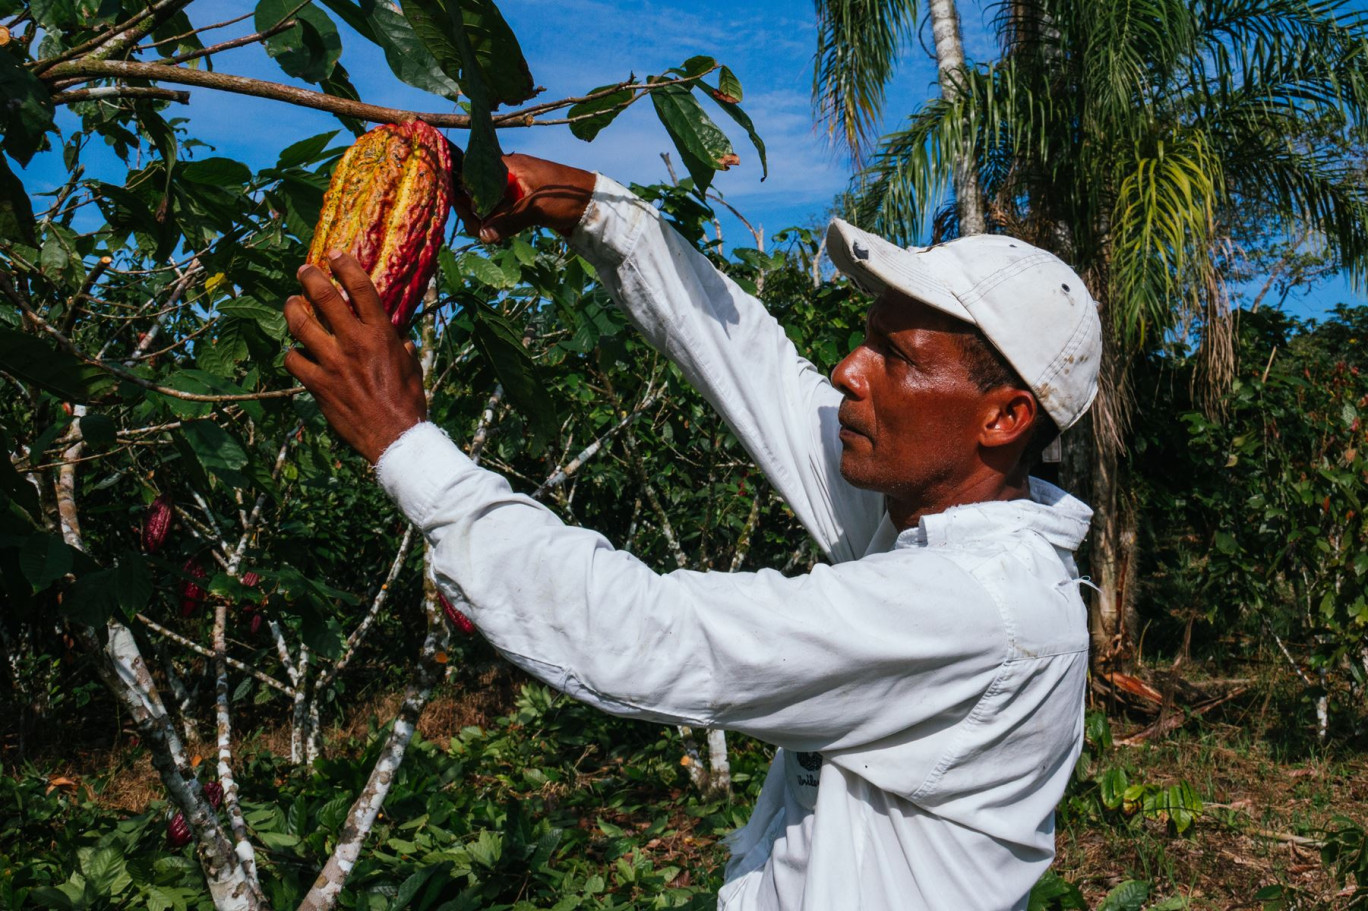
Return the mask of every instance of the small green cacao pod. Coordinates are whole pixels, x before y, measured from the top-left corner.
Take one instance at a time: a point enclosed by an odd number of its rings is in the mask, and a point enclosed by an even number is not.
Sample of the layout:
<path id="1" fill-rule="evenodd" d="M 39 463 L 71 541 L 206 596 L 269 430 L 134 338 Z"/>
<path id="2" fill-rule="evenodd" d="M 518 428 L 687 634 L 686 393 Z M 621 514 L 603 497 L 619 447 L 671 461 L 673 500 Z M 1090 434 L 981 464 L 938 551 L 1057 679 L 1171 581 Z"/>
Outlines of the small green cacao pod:
<path id="1" fill-rule="evenodd" d="M 445 596 L 439 593 L 438 598 L 445 615 L 452 625 L 463 634 L 468 636 L 475 633 L 475 627 L 470 619 L 463 613 L 454 607 Z"/>
<path id="2" fill-rule="evenodd" d="M 164 544 L 168 536 L 174 516 L 174 508 L 172 499 L 169 494 L 163 493 L 156 498 L 147 508 L 143 523 L 142 534 L 142 544 L 144 552 L 151 554 L 158 552 Z"/>
<path id="3" fill-rule="evenodd" d="M 166 830 L 167 843 L 173 848 L 183 847 L 191 841 L 191 832 L 187 821 L 183 813 L 178 812 L 167 821 Z"/>
<path id="4" fill-rule="evenodd" d="M 329 273 L 326 255 L 334 249 L 352 254 L 371 277 L 392 323 L 401 329 L 407 326 L 418 306 L 437 265 L 437 255 L 452 200 L 451 158 L 447 140 L 434 128 L 421 121 L 383 125 L 364 134 L 344 153 L 333 175 L 306 261 Z"/>

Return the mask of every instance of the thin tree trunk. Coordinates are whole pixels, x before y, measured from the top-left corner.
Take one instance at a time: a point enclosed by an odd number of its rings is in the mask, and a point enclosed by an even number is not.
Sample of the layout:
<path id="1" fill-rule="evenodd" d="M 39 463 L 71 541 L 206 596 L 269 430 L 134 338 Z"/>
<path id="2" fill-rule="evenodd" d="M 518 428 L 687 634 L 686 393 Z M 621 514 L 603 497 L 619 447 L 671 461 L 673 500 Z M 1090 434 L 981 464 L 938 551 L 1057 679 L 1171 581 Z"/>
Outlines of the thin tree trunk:
<path id="1" fill-rule="evenodd" d="M 938 79 L 943 99 L 951 103 L 961 96 L 965 61 L 957 11 L 954 0 L 932 0 L 928 3 L 937 60 Z M 955 164 L 953 180 L 956 199 L 960 236 L 985 233 L 984 208 L 972 149 L 966 149 Z"/>

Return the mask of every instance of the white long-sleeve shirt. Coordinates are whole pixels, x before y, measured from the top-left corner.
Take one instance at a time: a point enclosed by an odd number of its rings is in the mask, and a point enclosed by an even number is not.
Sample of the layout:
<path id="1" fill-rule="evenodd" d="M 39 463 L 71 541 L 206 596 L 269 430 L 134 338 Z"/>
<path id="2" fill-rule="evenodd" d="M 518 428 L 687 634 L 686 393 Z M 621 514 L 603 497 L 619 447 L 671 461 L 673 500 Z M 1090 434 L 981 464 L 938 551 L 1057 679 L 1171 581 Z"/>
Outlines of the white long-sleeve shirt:
<path id="1" fill-rule="evenodd" d="M 855 489 L 840 479 L 836 410 L 842 395 L 802 357 L 762 305 L 722 275 L 629 190 L 603 177 L 572 240 L 638 328 L 708 397 L 834 563 L 790 579 L 776 572 L 660 574 L 590 530 L 565 525 L 543 505 L 513 491 L 502 477 L 476 467 L 437 427 L 419 424 L 388 448 L 378 464 L 379 481 L 431 542 L 437 584 L 469 601 L 471 619 L 513 663 L 578 699 L 621 716 L 742 731 L 779 747 L 750 823 L 730 839 L 733 855 L 718 905 L 726 911 L 792 911 L 1025 908 L 1027 893 L 1054 856 L 1053 812 L 1080 750 L 1088 640 L 1072 555 L 1086 531 L 1091 511 L 1048 483 L 1031 480 L 1031 499 L 957 506 L 896 534 L 877 495 Z"/>

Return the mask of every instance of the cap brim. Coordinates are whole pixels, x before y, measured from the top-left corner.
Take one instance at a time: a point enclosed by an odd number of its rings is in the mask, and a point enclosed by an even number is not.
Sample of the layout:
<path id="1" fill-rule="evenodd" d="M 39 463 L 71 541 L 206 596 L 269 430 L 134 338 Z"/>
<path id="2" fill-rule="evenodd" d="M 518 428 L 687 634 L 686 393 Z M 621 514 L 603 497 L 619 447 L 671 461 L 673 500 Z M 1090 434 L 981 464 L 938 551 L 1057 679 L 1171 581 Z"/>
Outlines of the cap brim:
<path id="1" fill-rule="evenodd" d="M 886 290 L 894 290 L 972 325 L 977 325 L 975 318 L 952 291 L 924 267 L 919 256 L 920 248 L 904 249 L 878 236 L 862 230 L 839 218 L 835 218 L 829 223 L 826 239 L 826 251 L 836 268 L 869 293 L 877 297 Z"/>

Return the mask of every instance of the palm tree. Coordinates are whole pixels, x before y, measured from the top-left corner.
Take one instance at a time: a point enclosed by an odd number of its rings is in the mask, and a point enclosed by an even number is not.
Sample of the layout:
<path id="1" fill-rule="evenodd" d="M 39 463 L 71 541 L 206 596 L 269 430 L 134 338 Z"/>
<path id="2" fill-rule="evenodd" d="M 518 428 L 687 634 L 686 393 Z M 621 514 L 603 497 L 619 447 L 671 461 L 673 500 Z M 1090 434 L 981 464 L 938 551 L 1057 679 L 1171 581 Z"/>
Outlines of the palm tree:
<path id="1" fill-rule="evenodd" d="M 958 95 L 926 103 L 899 131 L 886 136 L 861 181 L 860 216 L 865 225 L 905 242 L 932 217 L 962 158 L 972 159 L 995 225 L 1056 252 L 1082 274 L 1100 303 L 1106 335 L 1101 389 L 1087 431 L 1066 434 L 1066 483 L 1090 493 L 1096 512 L 1090 569 L 1099 589 L 1091 620 L 1096 659 L 1125 659 L 1131 632 L 1126 623 L 1135 510 L 1121 477 L 1131 395 L 1130 366 L 1137 354 L 1153 349 L 1178 325 L 1195 326 L 1209 410 L 1218 412 L 1221 392 L 1233 374 L 1233 354 L 1221 268 L 1232 226 L 1253 212 L 1292 238 L 1310 230 L 1345 269 L 1362 278 L 1368 265 L 1368 196 L 1337 144 L 1313 141 L 1318 131 L 1361 140 L 1368 110 L 1368 28 L 1364 14 L 1341 0 L 1013 0 L 999 5 L 996 21 L 1004 56 L 997 64 L 964 71 Z"/>
<path id="2" fill-rule="evenodd" d="M 814 71 L 813 97 L 819 119 L 848 150 L 857 166 L 882 114 L 885 87 L 894 74 L 896 56 L 917 24 L 917 0 L 816 0 L 819 29 L 817 61 Z M 944 100 L 953 103 L 959 97 L 966 64 L 954 0 L 927 0 L 938 66 L 938 79 Z M 971 156 L 958 160 L 953 179 L 960 232 L 966 235 L 984 232 L 983 204 Z"/>

